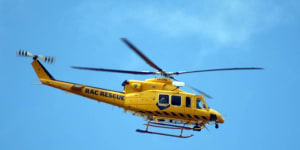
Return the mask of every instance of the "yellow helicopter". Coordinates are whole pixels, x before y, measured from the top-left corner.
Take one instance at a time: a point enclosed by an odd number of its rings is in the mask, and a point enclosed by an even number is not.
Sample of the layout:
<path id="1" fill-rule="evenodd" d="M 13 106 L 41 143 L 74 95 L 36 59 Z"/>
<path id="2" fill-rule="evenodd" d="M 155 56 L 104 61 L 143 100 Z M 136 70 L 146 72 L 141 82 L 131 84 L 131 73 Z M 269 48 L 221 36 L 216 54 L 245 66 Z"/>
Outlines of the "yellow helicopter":
<path id="1" fill-rule="evenodd" d="M 218 128 L 220 124 L 224 123 L 224 119 L 220 113 L 213 109 L 209 108 L 205 100 L 205 97 L 212 98 L 211 96 L 191 86 L 177 80 L 174 76 L 182 74 L 202 72 L 237 70 L 258 70 L 263 68 L 254 67 L 236 68 L 228 68 L 190 71 L 174 72 L 166 72 L 155 64 L 131 43 L 126 39 L 122 37 L 122 41 L 148 64 L 158 71 L 136 71 L 113 69 L 82 67 L 77 67 L 73 66 L 72 68 L 86 70 L 111 72 L 144 75 L 160 75 L 160 78 L 154 78 L 143 81 L 133 80 L 125 80 L 122 84 L 124 91 L 120 92 L 101 88 L 57 80 L 52 76 L 40 62 L 39 59 L 45 62 L 54 63 L 56 58 L 52 57 L 47 57 L 39 55 L 34 55 L 26 51 L 17 51 L 17 55 L 22 56 L 32 57 L 33 59 L 32 65 L 41 83 L 59 89 L 112 105 L 120 107 L 134 115 L 142 117 L 147 121 L 145 130 L 137 129 L 137 132 L 183 138 L 188 138 L 194 135 L 183 135 L 183 130 L 187 130 L 200 131 L 204 128 L 206 128 L 206 124 L 215 124 L 215 128 Z M 181 130 L 179 135 L 150 131 L 149 127 L 168 129 Z M 201 95 L 186 92 L 178 88 L 186 86 L 201 94 Z"/>

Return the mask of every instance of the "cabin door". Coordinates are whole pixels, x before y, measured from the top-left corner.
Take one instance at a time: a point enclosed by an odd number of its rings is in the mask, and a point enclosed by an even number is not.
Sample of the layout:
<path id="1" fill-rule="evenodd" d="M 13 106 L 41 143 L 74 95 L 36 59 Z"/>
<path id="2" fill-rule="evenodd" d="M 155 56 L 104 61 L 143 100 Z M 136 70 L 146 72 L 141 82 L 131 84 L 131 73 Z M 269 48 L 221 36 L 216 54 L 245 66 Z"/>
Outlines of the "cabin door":
<path id="1" fill-rule="evenodd" d="M 185 115 L 190 119 L 192 119 L 195 109 L 194 110 L 195 106 L 195 98 L 191 96 L 187 96 L 183 98 L 184 103 L 182 104 L 184 104 L 183 107 L 185 107 Z"/>

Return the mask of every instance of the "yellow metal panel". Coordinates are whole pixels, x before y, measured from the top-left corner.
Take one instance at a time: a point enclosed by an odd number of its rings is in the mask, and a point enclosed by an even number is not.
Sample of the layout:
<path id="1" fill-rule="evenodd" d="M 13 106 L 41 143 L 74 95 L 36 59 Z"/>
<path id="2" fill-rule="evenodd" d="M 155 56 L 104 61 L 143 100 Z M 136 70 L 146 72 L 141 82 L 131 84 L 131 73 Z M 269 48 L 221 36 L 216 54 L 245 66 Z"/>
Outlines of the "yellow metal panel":
<path id="1" fill-rule="evenodd" d="M 53 78 L 50 74 L 36 58 L 32 63 L 32 65 L 39 79 L 45 79 L 52 80 Z"/>

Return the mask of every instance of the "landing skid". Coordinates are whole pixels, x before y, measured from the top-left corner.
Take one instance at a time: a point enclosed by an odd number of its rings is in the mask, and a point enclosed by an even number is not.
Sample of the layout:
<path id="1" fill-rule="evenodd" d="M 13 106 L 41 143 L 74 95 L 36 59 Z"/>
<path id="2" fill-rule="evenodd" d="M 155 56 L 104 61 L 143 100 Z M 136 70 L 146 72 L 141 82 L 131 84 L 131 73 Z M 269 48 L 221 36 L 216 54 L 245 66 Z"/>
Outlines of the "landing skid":
<path id="1" fill-rule="evenodd" d="M 149 122 L 143 125 L 146 125 L 146 129 L 145 130 L 137 129 L 136 128 L 136 132 L 142 133 L 153 134 L 167 136 L 181 138 L 189 138 L 193 136 L 193 134 L 186 136 L 182 135 L 184 129 L 185 130 L 190 130 L 193 128 L 185 127 L 185 123 L 183 126 L 174 125 L 170 124 L 157 123 Z M 173 129 L 177 129 L 181 131 L 179 135 L 170 134 L 158 132 L 153 132 L 148 130 L 149 128 L 149 126 L 158 128 Z"/>
<path id="2" fill-rule="evenodd" d="M 143 133 L 153 134 L 167 136 L 181 138 L 189 138 L 193 136 L 193 134 L 192 134 L 188 136 L 184 136 L 180 134 L 181 135 L 176 135 L 163 133 L 157 132 L 148 131 L 146 130 L 136 129 L 136 132 Z"/>

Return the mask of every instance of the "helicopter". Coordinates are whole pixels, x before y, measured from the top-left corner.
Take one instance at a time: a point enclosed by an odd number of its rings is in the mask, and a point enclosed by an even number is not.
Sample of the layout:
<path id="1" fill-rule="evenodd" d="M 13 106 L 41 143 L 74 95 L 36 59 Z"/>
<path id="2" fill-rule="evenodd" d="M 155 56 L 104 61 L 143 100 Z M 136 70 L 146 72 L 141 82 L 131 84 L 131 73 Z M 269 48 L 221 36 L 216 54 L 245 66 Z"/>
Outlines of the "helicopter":
<path id="1" fill-rule="evenodd" d="M 257 67 L 228 68 L 172 72 L 167 72 L 158 66 L 152 61 L 130 42 L 125 38 L 120 39 L 150 66 L 157 71 L 139 71 L 112 69 L 71 66 L 74 69 L 120 73 L 140 75 L 150 75 L 161 76 L 158 78 L 151 78 L 143 81 L 137 80 L 125 80 L 122 84 L 124 89 L 123 92 L 117 91 L 75 83 L 68 82 L 55 79 L 41 63 L 39 59 L 47 63 L 54 63 L 56 58 L 39 55 L 35 55 L 27 51 L 21 50 L 17 51 L 18 56 L 33 57 L 32 66 L 35 72 L 42 84 L 62 90 L 98 101 L 122 108 L 127 112 L 139 117 L 143 117 L 147 123 L 143 124 L 146 126 L 145 130 L 140 129 L 136 129 L 136 132 L 174 137 L 183 138 L 189 138 L 193 136 L 193 134 L 187 135 L 183 135 L 183 130 L 200 131 L 205 128 L 207 124 L 215 124 L 215 128 L 219 128 L 219 124 L 223 124 L 225 120 L 221 114 L 207 105 L 205 98 L 212 98 L 211 96 L 202 91 L 176 79 L 175 76 L 183 74 L 194 73 L 218 71 L 247 70 L 261 70 L 265 68 Z M 159 128 L 175 130 L 179 130 L 180 134 L 171 134 L 167 133 L 150 131 L 150 127 L 155 128 Z M 185 86 L 188 87 L 201 95 L 198 95 L 181 90 L 180 88 Z"/>

